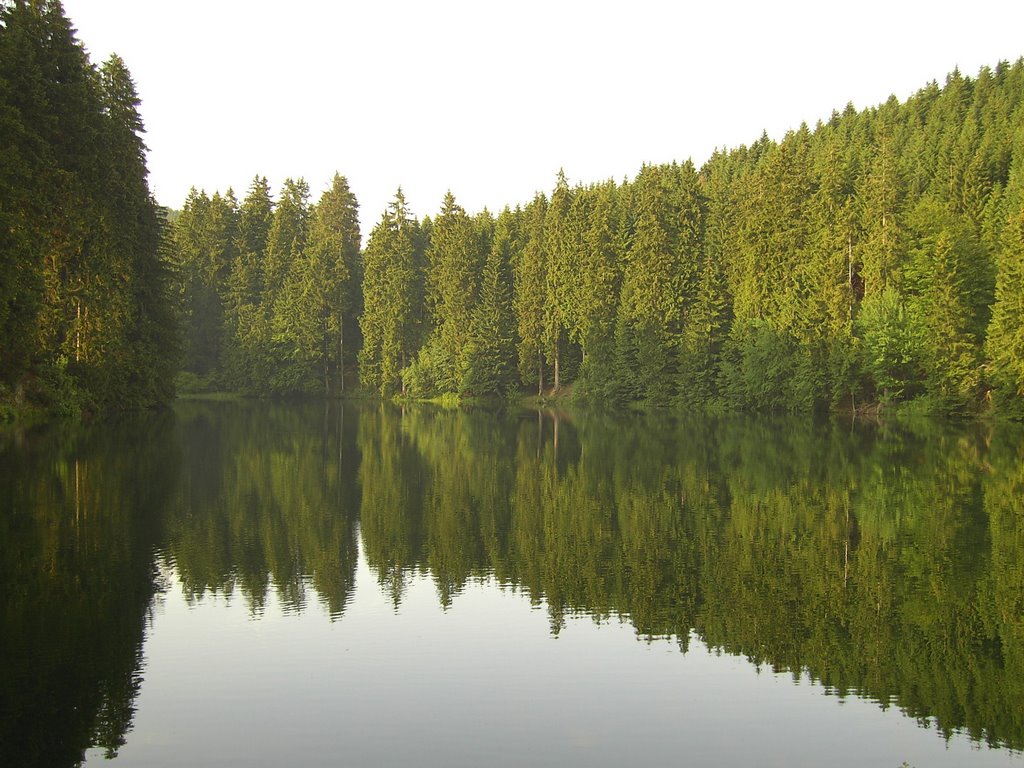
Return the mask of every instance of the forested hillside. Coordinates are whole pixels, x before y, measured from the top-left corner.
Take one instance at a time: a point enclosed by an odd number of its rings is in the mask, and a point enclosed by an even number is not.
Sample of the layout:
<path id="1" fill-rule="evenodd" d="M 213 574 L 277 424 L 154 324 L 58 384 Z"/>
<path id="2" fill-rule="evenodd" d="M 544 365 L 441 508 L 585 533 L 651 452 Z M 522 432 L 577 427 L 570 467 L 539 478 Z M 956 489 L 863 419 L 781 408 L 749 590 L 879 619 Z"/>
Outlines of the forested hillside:
<path id="1" fill-rule="evenodd" d="M 929 84 L 910 98 L 859 111 L 850 106 L 823 123 L 715 154 L 699 169 L 690 162 L 642 167 L 632 180 L 572 184 L 559 171 L 553 189 L 499 213 L 467 213 L 449 192 L 435 217 L 418 218 L 399 191 L 362 246 L 356 197 L 340 174 L 313 205 L 305 181 L 288 179 L 275 198 L 266 179 L 257 176 L 243 198 L 194 190 L 169 225 L 149 193 L 138 98 L 129 72 L 118 56 L 95 68 L 56 0 L 0 2 L 0 312 L 0 411 L 26 404 L 64 412 L 145 406 L 168 401 L 179 360 L 186 386 L 275 394 L 342 391 L 355 385 L 384 396 L 429 397 L 572 391 L 578 400 L 771 410 L 846 409 L 903 403 L 940 413 L 998 412 L 1024 418 L 1024 60 Z"/>
<path id="2" fill-rule="evenodd" d="M 574 383 L 574 396 L 599 401 L 795 410 L 916 402 L 924 411 L 1024 413 L 1024 61 L 930 83 L 903 104 L 895 98 L 859 113 L 851 105 L 822 124 L 716 154 L 699 170 L 691 162 L 643 167 L 633 180 L 571 185 L 560 171 L 553 190 L 499 213 L 468 214 L 449 193 L 435 218 L 416 218 L 399 190 L 360 252 L 356 202 L 342 176 L 314 207 L 304 182 L 287 181 L 275 205 L 265 180 L 258 177 L 240 206 L 232 195 L 191 194 L 175 227 L 176 254 L 182 266 L 188 370 L 222 385 L 259 392 L 337 391 L 357 367 L 362 386 L 386 396 L 486 395 L 524 388 L 546 394 Z"/>
<path id="3" fill-rule="evenodd" d="M 162 231 L 160 211 L 149 193 L 138 96 L 125 63 L 115 55 L 98 68 L 93 66 L 57 0 L 6 0 L 0 4 L 0 324 L 0 419 L 11 410 L 39 408 L 63 413 L 148 406 L 168 401 L 173 396 L 173 374 L 177 363 L 176 314 L 171 300 L 169 275 L 161 255 Z"/>

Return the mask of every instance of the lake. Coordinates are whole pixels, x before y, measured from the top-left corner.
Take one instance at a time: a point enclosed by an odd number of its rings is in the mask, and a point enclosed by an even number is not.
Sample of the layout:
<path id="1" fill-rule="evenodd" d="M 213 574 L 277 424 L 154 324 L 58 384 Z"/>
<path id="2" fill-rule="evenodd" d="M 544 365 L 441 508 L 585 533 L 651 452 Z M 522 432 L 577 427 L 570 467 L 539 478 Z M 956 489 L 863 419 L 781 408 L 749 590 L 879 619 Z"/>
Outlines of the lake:
<path id="1" fill-rule="evenodd" d="M 241 766 L 615 766 L 627 764 L 733 766 L 1021 766 L 1024 746 L 1024 428 L 1010 425 L 921 425 L 914 428 L 803 419 L 619 416 L 360 405 L 185 401 L 168 411 L 85 426 L 59 426 L 0 434 L 0 765 Z"/>

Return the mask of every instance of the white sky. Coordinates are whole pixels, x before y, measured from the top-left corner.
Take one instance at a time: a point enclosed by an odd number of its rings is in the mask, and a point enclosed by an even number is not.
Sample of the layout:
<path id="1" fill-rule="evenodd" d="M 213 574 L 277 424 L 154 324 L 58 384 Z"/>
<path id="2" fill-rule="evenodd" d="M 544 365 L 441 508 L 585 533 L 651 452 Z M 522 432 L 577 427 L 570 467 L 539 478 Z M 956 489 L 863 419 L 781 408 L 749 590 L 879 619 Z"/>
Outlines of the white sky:
<path id="1" fill-rule="evenodd" d="M 126 61 L 140 94 L 147 133 L 151 189 L 163 205 L 180 208 L 191 185 L 211 192 L 232 187 L 241 201 L 254 175 L 266 175 L 276 193 L 285 177 L 305 177 L 315 203 L 336 171 L 346 176 L 360 203 L 364 239 L 401 184 L 415 216 L 435 215 L 447 188 L 469 212 L 527 202 L 537 190 L 550 191 L 561 166 L 572 183 L 635 176 L 642 163 L 692 159 L 699 166 L 716 147 L 750 144 L 765 130 L 775 139 L 804 121 L 811 125 L 852 101 L 859 110 L 895 95 L 902 101 L 933 78 L 941 83 L 956 65 L 965 74 L 1024 55 L 1024 1 L 928 2 L 861 0 L 774 3 L 707 0 L 701 2 L 517 0 L 513 2 L 459 1 L 320 2 L 315 0 L 64 0 L 65 10 L 96 65 L 115 51 Z"/>

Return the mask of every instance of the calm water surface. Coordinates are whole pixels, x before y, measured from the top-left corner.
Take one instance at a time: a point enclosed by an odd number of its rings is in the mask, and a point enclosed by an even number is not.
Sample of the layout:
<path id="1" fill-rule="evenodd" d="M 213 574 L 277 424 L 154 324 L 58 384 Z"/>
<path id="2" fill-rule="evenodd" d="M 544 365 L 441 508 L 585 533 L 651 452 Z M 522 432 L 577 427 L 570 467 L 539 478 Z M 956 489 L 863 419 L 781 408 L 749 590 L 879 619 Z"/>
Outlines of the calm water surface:
<path id="1" fill-rule="evenodd" d="M 1021 766 L 1024 746 L 1024 433 L 1019 427 L 922 427 L 907 429 L 763 419 L 679 420 L 359 407 L 185 402 L 169 413 L 94 426 L 0 434 L 0 765 L 66 766 L 114 761 L 122 766 L 469 766 L 578 765 Z"/>

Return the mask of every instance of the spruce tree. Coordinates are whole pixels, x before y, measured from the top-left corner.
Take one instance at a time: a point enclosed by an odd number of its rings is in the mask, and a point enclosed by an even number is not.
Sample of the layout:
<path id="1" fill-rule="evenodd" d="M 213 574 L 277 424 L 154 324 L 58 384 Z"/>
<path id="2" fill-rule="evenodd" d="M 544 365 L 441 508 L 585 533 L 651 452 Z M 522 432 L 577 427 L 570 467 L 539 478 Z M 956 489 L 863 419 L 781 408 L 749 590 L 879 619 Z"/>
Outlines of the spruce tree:
<path id="1" fill-rule="evenodd" d="M 225 303 L 225 377 L 227 386 L 244 391 L 256 392 L 269 375 L 260 362 L 258 351 L 269 334 L 267 315 L 261 308 L 265 291 L 263 267 L 273 215 L 274 206 L 266 177 L 255 176 L 238 211 L 236 254 L 226 282 Z"/>
<path id="2" fill-rule="evenodd" d="M 426 299 L 432 327 L 432 332 L 426 347 L 430 362 L 430 380 L 440 393 L 458 393 L 462 378 L 462 357 L 471 332 L 471 323 L 485 251 L 481 247 L 473 221 L 449 191 L 445 196 L 440 214 L 433 222 L 427 254 Z M 420 361 L 425 365 L 427 357 Z"/>
<path id="3" fill-rule="evenodd" d="M 481 278 L 479 298 L 473 311 L 469 338 L 462 364 L 460 392 L 475 395 L 504 394 L 513 381 L 515 356 L 514 319 L 512 309 L 512 287 L 509 269 L 516 237 L 514 215 L 506 208 L 498 217 L 495 227 L 492 246 L 486 260 Z"/>
<path id="4" fill-rule="evenodd" d="M 834 126 L 821 126 L 817 131 L 819 139 L 813 172 L 818 183 L 805 208 L 808 228 L 804 257 L 795 265 L 794 286 L 799 307 L 794 318 L 793 330 L 799 346 L 804 350 L 799 359 L 797 376 L 807 383 L 814 403 L 832 406 L 854 391 L 856 347 L 853 331 L 854 284 L 853 275 L 853 248 L 855 237 L 853 202 L 853 162 L 845 147 L 846 137 Z"/>
<path id="5" fill-rule="evenodd" d="M 730 304 L 722 268 L 710 254 L 705 254 L 696 291 L 691 303 L 681 341 L 679 372 L 678 398 L 681 405 L 692 408 L 706 406 L 715 402 L 719 393 L 718 382 L 722 352 L 728 332 L 730 317 Z"/>
<path id="6" fill-rule="evenodd" d="M 864 297 L 868 298 L 890 285 L 900 291 L 905 247 L 901 219 L 905 202 L 904 181 L 899 165 L 892 106 L 888 107 L 875 118 L 873 145 L 868 167 L 858 180 L 857 199 L 859 225 L 862 233 L 858 243 L 855 269 L 864 283 Z"/>
<path id="7" fill-rule="evenodd" d="M 423 309 L 423 245 L 418 225 L 409 211 L 400 187 L 393 201 L 371 233 L 365 250 L 363 284 L 364 307 L 360 322 L 364 345 L 359 355 L 360 377 L 363 385 L 386 396 L 405 386 L 400 374 L 412 359 L 421 342 Z"/>
<path id="8" fill-rule="evenodd" d="M 1012 213 L 1003 229 L 995 298 L 985 349 L 989 362 L 989 376 L 997 405 L 1002 412 L 1018 419 L 1024 418 L 1024 205 Z"/>
<path id="9" fill-rule="evenodd" d="M 545 304 L 547 293 L 547 258 L 545 248 L 545 222 L 548 205 L 546 197 L 539 192 L 524 210 L 524 222 L 523 245 L 514 262 L 514 287 L 513 306 L 518 334 L 518 367 L 523 383 L 537 382 L 538 394 L 542 396 L 545 382 L 544 369 L 545 337 Z"/>
<path id="10" fill-rule="evenodd" d="M 641 398 L 653 403 L 666 404 L 676 394 L 679 344 L 687 309 L 695 292 L 704 222 L 703 205 L 696 173 L 691 163 L 644 168 L 634 185 L 634 220 L 625 269 L 619 313 L 620 348 L 636 355 L 635 382 Z M 619 360 L 620 369 L 628 365 L 627 361 Z"/>
<path id="11" fill-rule="evenodd" d="M 358 214 L 358 203 L 345 177 L 336 173 L 329 190 L 323 194 L 316 207 L 310 232 L 309 248 L 319 252 L 325 264 L 324 274 L 328 283 L 328 304 L 331 315 L 327 324 L 329 337 L 325 342 L 329 347 L 328 359 L 332 359 L 339 388 L 344 391 L 344 373 L 346 362 L 346 348 L 356 349 L 357 338 L 361 268 L 360 257 L 361 238 Z"/>
<path id="12" fill-rule="evenodd" d="M 138 111 L 140 104 L 135 85 L 123 60 L 115 54 L 100 69 L 100 94 L 104 117 L 102 140 L 105 166 L 103 200 L 107 212 L 105 233 L 106 271 L 113 272 L 105 283 L 109 286 L 107 300 L 102 302 L 108 341 L 106 352 L 105 396 L 119 407 L 145 407 L 167 402 L 173 393 L 172 377 L 177 363 L 177 337 L 169 293 L 167 268 L 162 251 L 164 223 L 149 192 L 145 159 L 144 126 Z"/>
<path id="13" fill-rule="evenodd" d="M 569 188 L 564 172 L 560 169 L 544 222 L 544 254 L 546 259 L 543 325 L 543 338 L 544 354 L 551 369 L 553 390 L 557 392 L 561 385 L 561 367 L 564 347 L 573 309 L 576 278 L 578 273 L 576 253 L 572 239 L 570 215 L 575 193 Z"/>
<path id="14" fill-rule="evenodd" d="M 303 179 L 294 180 L 288 177 L 284 182 L 267 235 L 265 256 L 263 262 L 263 302 L 266 307 L 272 306 L 289 272 L 292 262 L 304 249 L 307 235 L 309 219 L 308 201 L 310 188 Z"/>
<path id="15" fill-rule="evenodd" d="M 584 393 L 594 400 L 608 400 L 614 396 L 615 387 L 614 354 L 614 328 L 621 284 L 623 255 L 620 246 L 619 227 L 620 215 L 617 191 L 613 182 L 609 181 L 598 186 L 588 193 L 593 199 L 583 236 L 579 284 L 580 306 L 577 313 L 578 338 L 583 350 L 583 364 L 580 376 L 585 382 Z"/>
<path id="16" fill-rule="evenodd" d="M 1018 128 L 1013 147 L 1012 162 L 1005 194 L 1001 201 L 1003 223 L 1000 228 L 994 301 L 985 344 L 985 353 L 988 360 L 988 375 L 997 407 L 1003 413 L 1017 419 L 1024 419 L 1024 128 Z"/>
<path id="17" fill-rule="evenodd" d="M 956 213 L 953 203 L 936 200 L 929 193 L 906 216 L 906 237 L 910 247 L 904 269 L 904 295 L 908 310 L 920 329 L 919 344 L 913 354 L 920 368 L 915 381 L 906 383 L 912 388 L 927 393 L 937 408 L 947 411 L 963 410 L 977 396 L 980 354 L 979 332 L 987 324 L 989 293 L 983 288 L 986 256 L 970 222 Z"/>
<path id="18" fill-rule="evenodd" d="M 183 330 L 184 352 L 183 368 L 202 377 L 218 373 L 223 366 L 222 351 L 225 338 L 225 301 L 227 297 L 230 269 L 235 260 L 236 213 L 234 199 L 215 193 L 212 199 L 193 188 L 172 228 L 171 236 L 173 241 L 180 288 L 179 305 Z"/>
<path id="19" fill-rule="evenodd" d="M 274 390 L 285 392 L 321 390 L 330 393 L 332 373 L 336 375 L 339 387 L 343 379 L 344 328 L 346 316 L 351 308 L 352 281 L 359 249 L 358 207 L 346 180 L 336 173 L 331 188 L 324 193 L 310 215 L 310 225 L 305 247 L 292 261 L 285 281 L 273 307 L 272 333 L 279 364 L 273 380 Z"/>

